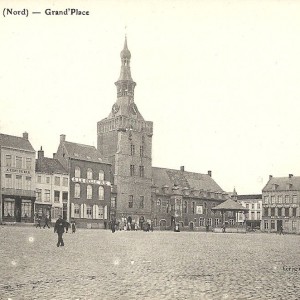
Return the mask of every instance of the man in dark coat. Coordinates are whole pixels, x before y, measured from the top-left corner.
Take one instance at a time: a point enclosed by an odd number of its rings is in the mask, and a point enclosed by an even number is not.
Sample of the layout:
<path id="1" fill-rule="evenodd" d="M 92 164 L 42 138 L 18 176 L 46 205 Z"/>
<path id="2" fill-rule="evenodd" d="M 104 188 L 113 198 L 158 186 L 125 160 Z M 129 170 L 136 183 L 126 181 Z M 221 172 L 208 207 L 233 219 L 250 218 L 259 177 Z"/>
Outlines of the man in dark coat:
<path id="1" fill-rule="evenodd" d="M 55 224 L 54 231 L 55 234 L 57 231 L 58 237 L 57 247 L 62 246 L 64 246 L 64 242 L 62 237 L 64 232 L 64 228 L 66 225 L 66 224 L 65 220 L 63 220 L 61 215 L 59 215 L 59 217 Z"/>

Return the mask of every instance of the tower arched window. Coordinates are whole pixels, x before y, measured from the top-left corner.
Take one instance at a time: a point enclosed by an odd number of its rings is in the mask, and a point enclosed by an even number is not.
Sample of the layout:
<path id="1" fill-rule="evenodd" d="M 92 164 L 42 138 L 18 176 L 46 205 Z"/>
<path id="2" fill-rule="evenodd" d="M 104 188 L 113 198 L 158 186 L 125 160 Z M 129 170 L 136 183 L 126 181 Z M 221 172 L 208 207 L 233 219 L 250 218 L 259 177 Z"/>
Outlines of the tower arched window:
<path id="1" fill-rule="evenodd" d="M 79 167 L 77 167 L 79 166 L 75 167 L 75 177 L 80 177 L 81 175 L 81 171 Z"/>
<path id="2" fill-rule="evenodd" d="M 80 198 L 80 185 L 81 184 L 77 183 L 75 185 L 75 196 L 73 197 L 77 198 Z"/>
<path id="3" fill-rule="evenodd" d="M 99 186 L 99 191 L 98 196 L 99 194 L 99 200 L 104 200 L 104 188 L 101 186 Z"/>
<path id="4" fill-rule="evenodd" d="M 87 171 L 87 179 L 93 179 L 93 172 L 91 168 L 88 168 Z"/>
<path id="5" fill-rule="evenodd" d="M 101 170 L 99 172 L 99 179 L 100 181 L 104 181 L 104 172 L 105 171 Z"/>
<path id="6" fill-rule="evenodd" d="M 92 199 L 92 187 L 93 186 L 89 185 L 87 187 L 87 199 Z"/>
<path id="7" fill-rule="evenodd" d="M 187 213 L 187 201 L 184 201 L 184 205 L 183 210 L 184 213 Z"/>

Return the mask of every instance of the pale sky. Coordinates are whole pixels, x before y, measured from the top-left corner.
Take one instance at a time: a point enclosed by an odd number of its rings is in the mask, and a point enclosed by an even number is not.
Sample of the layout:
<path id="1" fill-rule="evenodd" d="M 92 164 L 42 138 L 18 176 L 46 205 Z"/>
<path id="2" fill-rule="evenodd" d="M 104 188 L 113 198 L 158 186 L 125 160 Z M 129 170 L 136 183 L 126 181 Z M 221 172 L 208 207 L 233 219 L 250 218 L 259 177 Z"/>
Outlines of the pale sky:
<path id="1" fill-rule="evenodd" d="M 153 150 L 153 166 L 177 169 L 184 165 L 186 171 L 202 173 L 212 170 L 212 176 L 224 191 L 231 192 L 234 186 L 239 194 L 261 193 L 270 173 L 274 176 L 300 175 L 300 113 L 299 99 L 300 95 L 300 1 L 119 1 L 1 1 L 0 34 L 1 39 L 0 56 L 0 133 L 21 136 L 25 130 L 36 152 L 42 145 L 46 156 L 51 157 L 58 147 L 60 134 L 65 134 L 68 141 L 97 146 L 96 123 L 108 116 L 117 97 L 114 82 L 118 79 L 120 71 L 120 52 L 123 47 L 126 26 L 128 45 L 131 55 L 131 71 L 133 80 L 137 83 L 135 91 L 135 102 L 146 121 L 154 121 Z M 43 12 L 48 8 L 59 10 L 74 8 L 91 11 L 89 16 L 48 16 Z M 29 16 L 3 16 L 3 8 L 7 7 L 17 9 L 29 9 Z M 42 11 L 34 16 L 31 11 Z"/>

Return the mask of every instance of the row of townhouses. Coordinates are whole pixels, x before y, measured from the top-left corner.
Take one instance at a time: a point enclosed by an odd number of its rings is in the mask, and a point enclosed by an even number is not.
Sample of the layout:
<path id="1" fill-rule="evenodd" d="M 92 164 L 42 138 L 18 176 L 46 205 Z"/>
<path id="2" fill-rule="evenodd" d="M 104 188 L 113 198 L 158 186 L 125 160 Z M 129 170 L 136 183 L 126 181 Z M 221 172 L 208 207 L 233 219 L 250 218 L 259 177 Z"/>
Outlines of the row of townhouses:
<path id="1" fill-rule="evenodd" d="M 33 223 L 37 217 L 50 218 L 53 223 L 60 214 L 67 220 L 75 220 L 78 226 L 93 228 L 107 228 L 112 218 L 131 224 L 136 223 L 143 227 L 143 222 L 150 222 L 161 229 L 167 229 L 179 224 L 184 228 L 192 230 L 202 230 L 221 227 L 225 223 L 229 226 L 247 226 L 251 228 L 260 228 L 264 231 L 277 231 L 282 225 L 285 231 L 300 233 L 299 213 L 300 177 L 276 178 L 271 176 L 261 195 L 239 195 L 235 192 L 227 193 L 212 179 L 212 172 L 202 173 L 187 172 L 183 166 L 176 170 L 152 166 L 152 150 L 153 122 L 144 120 L 134 100 L 135 83 L 132 78 L 130 66 L 131 56 L 126 39 L 121 54 L 121 65 L 120 76 L 115 83 L 117 94 L 111 110 L 107 117 L 97 123 L 97 147 L 68 141 L 65 134 L 61 135 L 57 151 L 52 158 L 45 157 L 42 148 L 36 153 L 29 141 L 27 132 L 21 137 L 0 134 L 0 162 L 1 168 L 0 177 L 0 222 L 26 222 Z M 230 212 L 230 204 L 225 212 L 217 210 L 219 205 L 229 200 L 234 202 L 234 210 Z"/>

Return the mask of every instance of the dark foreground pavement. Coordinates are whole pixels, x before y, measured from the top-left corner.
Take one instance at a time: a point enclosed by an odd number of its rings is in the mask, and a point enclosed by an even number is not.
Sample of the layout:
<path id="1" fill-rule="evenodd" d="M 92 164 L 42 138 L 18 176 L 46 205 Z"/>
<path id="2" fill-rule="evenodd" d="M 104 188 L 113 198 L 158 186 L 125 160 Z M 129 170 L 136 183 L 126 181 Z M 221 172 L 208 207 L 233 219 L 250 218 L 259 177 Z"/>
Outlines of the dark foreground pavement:
<path id="1" fill-rule="evenodd" d="M 101 230 L 79 230 L 74 234 L 64 234 L 65 247 L 56 248 L 57 236 L 52 229 L 39 229 L 24 227 L 1 226 L 0 231 L 0 299 L 32 299 L 132 299 L 290 299 L 300 299 L 300 236 L 267 234 L 227 234 L 183 232 L 117 232 L 113 234 L 109 231 Z"/>

